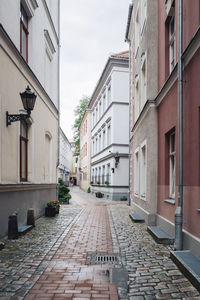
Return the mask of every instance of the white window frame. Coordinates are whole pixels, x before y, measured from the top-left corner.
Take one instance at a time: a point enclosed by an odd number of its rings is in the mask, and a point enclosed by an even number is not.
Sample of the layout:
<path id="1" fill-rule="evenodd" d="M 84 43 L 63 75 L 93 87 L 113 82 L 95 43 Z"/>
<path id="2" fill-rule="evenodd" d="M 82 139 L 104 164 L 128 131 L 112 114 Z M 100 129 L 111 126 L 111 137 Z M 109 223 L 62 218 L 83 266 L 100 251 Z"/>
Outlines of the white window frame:
<path id="1" fill-rule="evenodd" d="M 141 111 L 142 109 L 145 104 L 147 100 L 147 62 L 146 53 L 143 53 L 142 57 L 141 55 L 141 90 L 140 88 L 141 94 Z"/>
<path id="2" fill-rule="evenodd" d="M 146 139 L 140 146 L 140 197 L 141 199 L 146 200 L 146 192 L 147 174 L 147 146 Z M 145 154 L 143 153 L 143 149 L 145 149 Z"/>
<path id="3" fill-rule="evenodd" d="M 111 124 L 110 122 L 107 126 L 107 145 L 108 147 L 111 143 Z"/>
<path id="4" fill-rule="evenodd" d="M 170 133 L 169 138 L 169 192 L 170 198 L 174 199 L 175 197 L 175 179 L 176 181 L 175 174 L 176 162 L 176 158 L 175 153 L 176 155 L 175 140 L 175 131 L 174 131 Z M 173 152 L 172 145 L 172 137 L 174 134 L 174 150 Z"/>
<path id="5" fill-rule="evenodd" d="M 140 185 L 139 187 L 140 179 L 140 153 L 139 148 L 138 146 L 135 150 L 134 155 L 134 195 L 137 197 L 139 197 Z"/>
<path id="6" fill-rule="evenodd" d="M 137 119 L 138 119 L 140 110 L 139 93 L 139 78 L 138 74 L 136 74 L 135 79 L 135 99 L 134 104 L 135 102 L 134 108 L 135 108 L 134 112 L 135 120 L 134 119 L 135 123 Z"/>
<path id="7" fill-rule="evenodd" d="M 135 18 L 135 59 L 136 59 L 139 47 L 140 37 L 140 27 L 139 12 L 139 4 L 138 2 L 138 6 Z"/>
<path id="8" fill-rule="evenodd" d="M 175 66 L 175 61 L 176 49 L 175 32 L 175 16 L 173 15 L 170 20 L 169 25 L 169 67 L 170 73 L 171 73 Z M 174 29 L 173 33 L 171 33 L 172 23 L 174 24 Z"/>

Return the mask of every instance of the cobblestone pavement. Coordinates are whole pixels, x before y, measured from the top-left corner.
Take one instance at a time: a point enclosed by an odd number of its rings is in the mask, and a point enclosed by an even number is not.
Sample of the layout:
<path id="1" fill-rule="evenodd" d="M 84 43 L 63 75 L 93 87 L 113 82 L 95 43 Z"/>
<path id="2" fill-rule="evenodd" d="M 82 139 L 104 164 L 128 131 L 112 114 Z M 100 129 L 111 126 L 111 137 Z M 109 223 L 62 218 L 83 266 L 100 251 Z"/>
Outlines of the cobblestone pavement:
<path id="1" fill-rule="evenodd" d="M 185 299 L 189 300 L 194 299 L 199 300 L 200 296 L 198 292 L 177 268 L 170 258 L 170 246 L 166 246 L 156 243 L 148 233 L 146 230 L 146 225 L 143 223 L 133 223 L 129 217 L 130 207 L 123 205 L 118 206 L 109 206 L 110 216 L 113 222 L 121 253 L 124 258 L 126 268 L 129 274 L 129 291 L 128 295 L 130 300 L 140 300 L 145 299 L 149 300 L 154 299 Z"/>
<path id="2" fill-rule="evenodd" d="M 126 203 L 113 202 L 103 199 L 97 199 L 90 194 L 85 193 L 73 187 L 71 205 L 62 205 L 60 214 L 54 218 L 41 218 L 36 221 L 36 227 L 18 240 L 12 241 L 4 239 L 5 247 L 0 253 L 0 300 L 55 299 L 75 300 L 96 299 L 112 300 L 169 299 L 200 299 L 200 295 L 197 291 L 180 272 L 169 257 L 171 247 L 156 244 L 146 230 L 146 225 L 133 223 L 129 218 L 130 208 Z M 118 288 L 119 295 L 118 299 L 116 286 L 110 283 L 109 272 L 114 266 L 110 264 L 86 264 L 87 253 L 121 253 L 123 266 L 129 273 L 128 286 L 128 295 L 124 295 Z"/>

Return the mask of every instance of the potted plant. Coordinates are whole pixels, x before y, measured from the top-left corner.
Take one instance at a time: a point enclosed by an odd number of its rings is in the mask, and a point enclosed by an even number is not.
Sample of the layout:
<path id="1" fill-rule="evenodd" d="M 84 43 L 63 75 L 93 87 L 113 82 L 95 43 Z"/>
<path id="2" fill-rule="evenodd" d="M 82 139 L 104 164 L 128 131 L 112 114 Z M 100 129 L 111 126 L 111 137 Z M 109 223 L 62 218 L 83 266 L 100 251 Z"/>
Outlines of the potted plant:
<path id="1" fill-rule="evenodd" d="M 48 205 L 45 207 L 45 216 L 48 217 L 55 217 L 56 213 L 56 208 L 55 201 L 50 201 L 46 204 Z"/>
<path id="2" fill-rule="evenodd" d="M 60 209 L 60 205 L 58 200 L 54 201 L 54 202 L 56 210 L 56 214 L 58 214 Z"/>
<path id="3" fill-rule="evenodd" d="M 95 193 L 95 194 L 97 198 L 101 198 L 105 195 L 99 191 Z"/>
<path id="4" fill-rule="evenodd" d="M 110 184 L 108 183 L 110 182 L 106 181 L 103 183 L 108 186 Z"/>
<path id="5" fill-rule="evenodd" d="M 99 186 L 100 182 L 99 181 L 96 182 Z"/>
<path id="6" fill-rule="evenodd" d="M 60 177 L 58 181 L 59 182 L 58 191 L 58 196 L 59 202 L 65 204 L 69 204 L 69 199 L 71 199 L 71 195 L 69 194 L 70 190 L 66 185 L 62 179 Z"/>
<path id="7" fill-rule="evenodd" d="M 92 181 L 91 180 L 90 185 L 93 185 L 94 182 Z"/>

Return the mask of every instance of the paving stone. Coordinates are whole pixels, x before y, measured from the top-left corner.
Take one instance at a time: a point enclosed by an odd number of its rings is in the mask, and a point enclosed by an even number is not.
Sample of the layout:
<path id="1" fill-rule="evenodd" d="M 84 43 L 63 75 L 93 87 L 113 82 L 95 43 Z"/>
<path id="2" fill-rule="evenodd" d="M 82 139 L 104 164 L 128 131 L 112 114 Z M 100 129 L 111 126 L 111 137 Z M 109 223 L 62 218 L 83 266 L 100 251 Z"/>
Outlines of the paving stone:
<path id="1" fill-rule="evenodd" d="M 154 299 L 192 299 L 199 300 L 199 293 L 176 267 L 169 257 L 173 246 L 164 246 L 156 243 L 147 232 L 145 224 L 133 223 L 130 219 L 131 208 L 125 204 L 110 201 L 106 199 L 97 199 L 92 195 L 83 192 L 73 187 L 71 205 L 63 205 L 59 215 L 54 218 L 41 218 L 36 221 L 36 227 L 22 237 L 15 241 L 3 239 L 5 246 L 0 253 L 0 297 L 7 297 L 14 300 L 51 299 L 91 299 L 127 300 Z M 118 287 L 118 296 L 116 286 L 109 283 L 108 271 L 113 266 L 91 265 L 85 265 L 86 258 L 88 252 L 107 253 L 121 253 L 121 264 L 128 272 L 128 297 L 125 292 Z"/>

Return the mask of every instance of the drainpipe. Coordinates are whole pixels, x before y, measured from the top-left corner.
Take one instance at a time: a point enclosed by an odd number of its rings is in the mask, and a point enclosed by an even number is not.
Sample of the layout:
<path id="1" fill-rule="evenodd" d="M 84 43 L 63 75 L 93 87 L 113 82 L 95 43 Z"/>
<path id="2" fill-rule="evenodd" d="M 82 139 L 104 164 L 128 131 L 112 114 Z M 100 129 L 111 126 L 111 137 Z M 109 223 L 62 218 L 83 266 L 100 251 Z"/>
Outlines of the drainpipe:
<path id="1" fill-rule="evenodd" d="M 58 174 L 58 169 L 60 162 L 60 0 L 58 0 L 58 74 L 57 78 L 58 92 L 58 144 L 57 155 L 57 159 L 56 174 Z M 57 200 L 58 198 L 58 188 L 57 190 Z M 56 181 L 57 183 L 57 179 L 56 177 Z"/>
<path id="2" fill-rule="evenodd" d="M 129 159 L 129 164 L 128 181 L 129 185 L 128 190 L 128 205 L 131 206 L 130 189 L 131 185 L 130 180 L 130 175 L 131 159 L 131 151 L 130 138 L 131 134 L 130 136 L 131 128 L 131 86 L 132 88 L 131 83 L 131 42 L 132 41 L 128 40 L 129 46 L 129 151 L 128 155 Z"/>
<path id="3" fill-rule="evenodd" d="M 178 205 L 175 212 L 175 242 L 174 246 L 175 250 L 182 250 L 183 246 L 183 235 L 182 231 L 183 215 L 183 84 L 182 77 L 183 77 L 182 54 L 182 21 L 183 23 L 182 16 L 182 0 L 179 0 L 178 13 L 178 33 L 179 37 L 178 44 L 178 147 L 179 151 L 178 160 Z"/>

